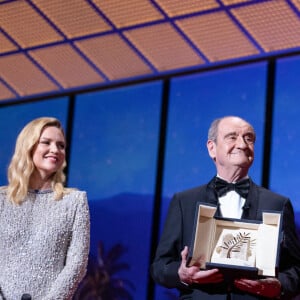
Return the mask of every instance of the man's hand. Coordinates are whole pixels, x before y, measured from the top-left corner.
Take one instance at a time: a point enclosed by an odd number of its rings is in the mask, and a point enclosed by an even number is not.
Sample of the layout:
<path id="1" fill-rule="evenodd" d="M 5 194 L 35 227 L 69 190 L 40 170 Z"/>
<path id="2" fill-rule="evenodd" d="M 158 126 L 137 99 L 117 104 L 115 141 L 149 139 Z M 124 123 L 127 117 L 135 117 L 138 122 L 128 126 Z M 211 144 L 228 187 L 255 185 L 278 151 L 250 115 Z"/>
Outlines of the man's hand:
<path id="1" fill-rule="evenodd" d="M 267 278 L 265 279 L 256 280 L 242 279 L 236 279 L 234 282 L 235 287 L 246 292 L 266 297 L 271 298 L 275 298 L 280 296 L 281 292 L 281 284 L 279 280 L 275 278 Z"/>
<path id="2" fill-rule="evenodd" d="M 201 270 L 200 271 L 199 266 L 196 266 L 186 267 L 187 256 L 188 252 L 188 248 L 186 245 L 181 253 L 182 261 L 178 271 L 178 274 L 180 278 L 181 282 L 182 282 L 189 285 L 195 283 L 199 284 L 216 283 L 223 281 L 223 276 L 219 271 L 218 269 L 205 270 Z"/>

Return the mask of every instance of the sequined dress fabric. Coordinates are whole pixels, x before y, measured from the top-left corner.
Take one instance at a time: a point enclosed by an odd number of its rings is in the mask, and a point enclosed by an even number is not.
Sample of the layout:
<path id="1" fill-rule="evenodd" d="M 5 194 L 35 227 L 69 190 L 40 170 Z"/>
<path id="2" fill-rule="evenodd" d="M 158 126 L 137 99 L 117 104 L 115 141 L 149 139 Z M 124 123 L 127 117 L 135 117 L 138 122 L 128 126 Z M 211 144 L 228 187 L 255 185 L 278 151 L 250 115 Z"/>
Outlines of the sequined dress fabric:
<path id="1" fill-rule="evenodd" d="M 21 299 L 22 294 L 27 293 L 31 294 L 33 300 L 71 300 L 76 289 L 86 272 L 88 258 L 90 238 L 90 219 L 86 193 L 82 191 L 73 191 L 57 201 L 53 199 L 53 191 L 46 191 L 40 192 L 30 191 L 25 201 L 20 205 L 16 205 L 6 199 L 5 191 L 3 189 L 0 193 L 0 286 L 6 300 L 16 300 Z"/>

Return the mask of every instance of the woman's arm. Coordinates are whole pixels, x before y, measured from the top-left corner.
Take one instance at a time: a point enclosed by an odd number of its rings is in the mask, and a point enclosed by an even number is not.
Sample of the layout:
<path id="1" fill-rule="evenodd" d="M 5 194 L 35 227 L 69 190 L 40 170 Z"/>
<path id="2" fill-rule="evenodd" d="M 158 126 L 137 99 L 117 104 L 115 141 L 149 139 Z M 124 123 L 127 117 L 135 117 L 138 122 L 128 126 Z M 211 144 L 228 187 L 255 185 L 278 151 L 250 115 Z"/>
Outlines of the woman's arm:
<path id="1" fill-rule="evenodd" d="M 66 300 L 71 300 L 80 282 L 86 274 L 90 243 L 90 217 L 86 193 L 84 192 L 75 192 L 79 196 L 74 201 L 77 205 L 75 213 L 72 231 L 72 235 L 66 258 L 65 265 L 63 269 L 53 284 L 50 291 L 42 300 L 55 300 L 59 299 Z"/>

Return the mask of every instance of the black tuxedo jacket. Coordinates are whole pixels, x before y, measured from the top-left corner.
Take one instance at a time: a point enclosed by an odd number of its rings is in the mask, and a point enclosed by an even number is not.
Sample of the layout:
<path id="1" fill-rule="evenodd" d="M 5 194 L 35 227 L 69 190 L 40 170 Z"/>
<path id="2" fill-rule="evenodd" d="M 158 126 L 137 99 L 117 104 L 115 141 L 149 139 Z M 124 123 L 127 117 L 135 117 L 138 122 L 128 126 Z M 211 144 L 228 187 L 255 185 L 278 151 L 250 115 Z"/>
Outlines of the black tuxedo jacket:
<path id="1" fill-rule="evenodd" d="M 218 199 L 213 187 L 213 180 L 207 184 L 175 194 L 170 204 L 162 235 L 157 249 L 155 258 L 151 266 L 151 274 L 155 282 L 169 288 L 177 288 L 180 292 L 180 299 L 221 299 L 239 299 L 243 300 L 252 299 L 258 299 L 261 297 L 250 294 L 244 293 L 238 290 L 230 289 L 225 283 L 219 284 L 211 284 L 186 286 L 179 281 L 178 270 L 181 263 L 181 252 L 185 246 L 190 246 L 192 236 L 196 206 L 198 201 L 218 206 Z M 282 298 L 289 299 L 300 292 L 300 244 L 296 233 L 293 208 L 289 199 L 268 190 L 257 185 L 250 179 L 250 189 L 243 210 L 242 219 L 257 220 L 262 220 L 262 212 L 271 210 L 280 211 L 283 217 L 282 223 L 283 239 L 281 244 L 279 269 L 278 278 L 282 285 Z M 217 209 L 216 216 L 221 215 Z"/>

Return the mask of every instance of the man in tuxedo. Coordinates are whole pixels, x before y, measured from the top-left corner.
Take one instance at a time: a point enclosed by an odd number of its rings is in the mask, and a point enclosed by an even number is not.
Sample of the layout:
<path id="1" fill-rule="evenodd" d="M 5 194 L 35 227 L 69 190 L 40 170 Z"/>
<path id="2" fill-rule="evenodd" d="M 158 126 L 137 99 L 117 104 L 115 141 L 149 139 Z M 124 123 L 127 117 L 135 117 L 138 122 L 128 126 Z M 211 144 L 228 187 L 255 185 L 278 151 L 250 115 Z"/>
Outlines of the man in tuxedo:
<path id="1" fill-rule="evenodd" d="M 157 249 L 155 258 L 151 266 L 151 273 L 155 282 L 169 288 L 177 288 L 180 293 L 180 299 L 225 299 L 244 300 L 269 298 L 274 299 L 290 299 L 300 292 L 300 244 L 296 233 L 293 208 L 289 199 L 257 185 L 248 177 L 248 171 L 254 161 L 254 145 L 256 137 L 254 129 L 247 121 L 235 116 L 228 116 L 213 121 L 208 133 L 207 147 L 209 155 L 215 163 L 217 174 L 209 183 L 192 189 L 176 193 L 171 201 L 161 238 Z M 187 267 L 188 248 L 192 239 L 195 213 L 198 201 L 217 206 L 216 217 L 255 220 L 262 221 L 262 212 L 267 211 L 276 211 L 282 213 L 282 224 L 283 238 L 280 244 L 280 252 L 278 276 L 258 279 L 244 278 L 236 278 L 229 284 L 220 269 L 201 269 L 197 266 Z M 241 184 L 241 192 L 236 185 Z"/>

